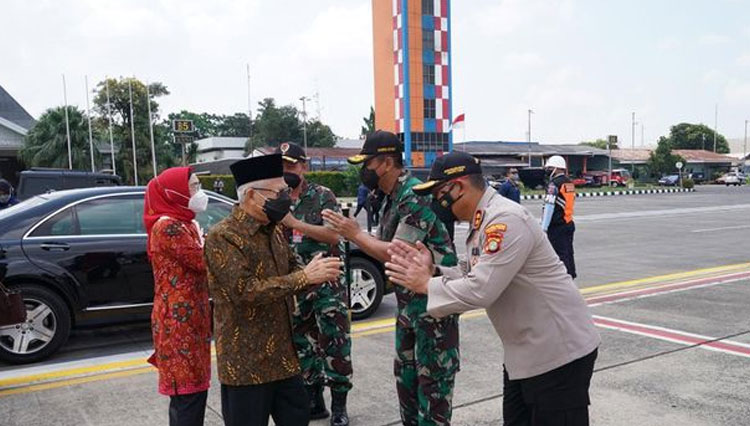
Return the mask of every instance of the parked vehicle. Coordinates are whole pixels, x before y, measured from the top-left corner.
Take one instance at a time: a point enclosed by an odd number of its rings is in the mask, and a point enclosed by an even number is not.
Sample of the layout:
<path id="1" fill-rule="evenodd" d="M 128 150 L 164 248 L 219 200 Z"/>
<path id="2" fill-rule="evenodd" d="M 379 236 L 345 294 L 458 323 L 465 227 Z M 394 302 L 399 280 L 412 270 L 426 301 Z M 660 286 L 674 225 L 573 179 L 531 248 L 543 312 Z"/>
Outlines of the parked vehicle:
<path id="1" fill-rule="evenodd" d="M 744 176 L 742 176 L 737 172 L 729 172 L 724 175 L 720 178 L 722 183 L 723 183 L 727 186 L 733 185 L 738 187 L 744 183 Z"/>
<path id="2" fill-rule="evenodd" d="M 705 182 L 706 181 L 705 174 L 702 172 L 694 172 L 688 174 L 688 178 L 692 180 L 695 184 L 700 184 Z"/>
<path id="3" fill-rule="evenodd" d="M 20 172 L 19 183 L 16 189 L 16 194 L 19 200 L 24 200 L 33 196 L 56 190 L 109 186 L 116 186 L 121 185 L 121 180 L 119 176 L 103 173 L 99 173 L 62 169 L 32 168 L 32 169 Z"/>
<path id="4" fill-rule="evenodd" d="M 101 324 L 136 317 L 145 319 L 150 312 L 153 298 L 153 280 L 151 267 L 146 254 L 146 233 L 142 218 L 145 187 L 115 187 L 82 189 L 52 192 L 33 197 L 20 204 L 0 211 L 0 279 L 7 287 L 21 290 L 28 312 L 28 322 L 0 328 L 0 360 L 13 363 L 26 363 L 41 360 L 51 355 L 65 343 L 72 327 L 94 320 Z M 378 308 L 384 294 L 393 290 L 385 279 L 382 265 L 355 248 L 349 257 L 352 270 L 351 299 L 354 318 L 365 318 Z M 205 231 L 231 213 L 235 200 L 207 191 L 209 198 L 208 209 L 196 217 Z"/>
<path id="5" fill-rule="evenodd" d="M 619 186 L 623 186 L 623 187 L 628 185 L 631 179 L 631 175 L 629 170 L 624 169 L 613 169 L 610 178 L 611 185 L 616 187 Z"/>
<path id="6" fill-rule="evenodd" d="M 679 175 L 668 175 L 663 177 L 658 181 L 659 185 L 664 186 L 675 186 L 679 185 L 680 178 Z"/>

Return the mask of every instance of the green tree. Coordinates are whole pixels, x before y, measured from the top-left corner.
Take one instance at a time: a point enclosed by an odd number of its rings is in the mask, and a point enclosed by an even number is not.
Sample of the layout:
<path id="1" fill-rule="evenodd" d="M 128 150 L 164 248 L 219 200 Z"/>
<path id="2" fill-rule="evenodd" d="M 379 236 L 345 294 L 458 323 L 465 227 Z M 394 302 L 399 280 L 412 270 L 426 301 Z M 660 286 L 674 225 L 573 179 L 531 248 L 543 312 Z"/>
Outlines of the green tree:
<path id="1" fill-rule="evenodd" d="M 265 98 L 259 104 L 258 114 L 254 124 L 254 130 L 251 142 L 253 147 L 268 146 L 277 146 L 282 142 L 290 141 L 301 144 L 303 135 L 302 126 L 298 116 L 298 112 L 296 108 L 290 105 L 277 107 L 273 98 Z"/>
<path id="2" fill-rule="evenodd" d="M 579 143 L 579 145 L 590 146 L 595 148 L 604 149 L 608 149 L 608 140 L 599 138 L 594 141 L 584 141 Z M 618 149 L 618 146 L 619 145 L 615 144 L 610 148 L 614 149 Z"/>
<path id="3" fill-rule="evenodd" d="M 330 127 L 315 119 L 307 123 L 307 131 L 308 147 L 334 147 L 337 139 Z"/>
<path id="4" fill-rule="evenodd" d="M 169 127 L 164 123 L 159 121 L 159 104 L 153 99 L 170 94 L 166 86 L 159 82 L 149 83 L 151 117 L 148 117 L 147 109 L 146 88 L 145 84 L 134 78 L 112 78 L 98 83 L 94 92 L 94 110 L 97 115 L 96 125 L 100 132 L 106 132 L 108 124 L 107 93 L 108 85 L 113 123 L 113 138 L 115 143 L 117 170 L 126 182 L 134 183 L 130 109 L 129 82 L 132 86 L 133 102 L 133 124 L 135 132 L 136 158 L 138 166 L 138 184 L 145 184 L 153 175 L 149 126 L 149 118 L 152 122 L 154 130 L 154 142 L 158 168 L 157 172 L 169 167 L 172 167 L 178 163 L 174 147 L 169 136 Z"/>
<path id="5" fill-rule="evenodd" d="M 217 124 L 217 136 L 232 137 L 249 137 L 252 132 L 251 131 L 250 120 L 247 114 L 243 113 L 236 113 L 232 115 L 225 115 L 219 116 L 219 120 Z"/>
<path id="6" fill-rule="evenodd" d="M 665 138 L 670 145 L 671 149 L 704 149 L 710 151 L 714 151 L 714 130 L 703 124 L 680 123 L 671 127 L 669 136 Z M 715 151 L 719 153 L 729 153 L 729 146 L 725 137 L 717 132 L 716 137 L 716 147 Z"/>
<path id="7" fill-rule="evenodd" d="M 648 162 L 648 167 L 651 173 L 660 176 L 660 175 L 673 173 L 677 171 L 675 164 L 679 161 L 685 163 L 684 159 L 681 156 L 672 154 L 671 150 L 671 146 L 667 138 L 662 137 L 659 141 L 657 147 L 650 155 Z"/>
<path id="8" fill-rule="evenodd" d="M 366 136 L 372 133 L 376 130 L 375 127 L 375 114 L 374 107 L 371 106 L 369 116 L 363 118 L 364 124 L 361 128 L 361 135 Z"/>
<path id="9" fill-rule="evenodd" d="M 20 157 L 27 166 L 38 167 L 69 168 L 66 125 L 65 120 L 65 107 L 54 107 L 44 112 L 32 129 L 30 129 L 25 138 L 24 145 L 20 152 Z M 90 170 L 91 166 L 87 119 L 83 112 L 72 106 L 68 106 L 68 119 L 70 131 L 72 162 L 73 168 L 79 170 Z M 94 144 L 94 151 L 95 163 L 99 164 L 99 152 Z"/>

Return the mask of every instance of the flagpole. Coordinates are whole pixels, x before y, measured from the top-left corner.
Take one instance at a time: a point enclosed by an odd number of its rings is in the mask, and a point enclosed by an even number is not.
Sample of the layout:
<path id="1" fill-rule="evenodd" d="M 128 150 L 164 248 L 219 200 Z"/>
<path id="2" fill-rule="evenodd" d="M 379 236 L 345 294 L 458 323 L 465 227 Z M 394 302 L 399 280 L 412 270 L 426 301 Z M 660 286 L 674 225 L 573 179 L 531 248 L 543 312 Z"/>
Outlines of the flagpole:
<path id="1" fill-rule="evenodd" d="M 71 140 L 69 124 L 68 108 L 67 97 L 67 93 L 65 76 L 66 75 L 62 74 L 63 87 L 64 93 L 64 107 L 66 131 L 67 145 L 69 165 L 69 169 L 71 170 L 73 169 L 72 164 L 72 159 Z"/>
<path id="2" fill-rule="evenodd" d="M 132 143 L 133 157 L 134 184 L 136 186 L 138 186 L 137 157 L 136 154 L 136 145 L 134 127 L 133 99 L 132 94 L 132 82 L 133 78 L 128 79 L 130 110 L 131 138 Z"/>
<path id="3" fill-rule="evenodd" d="M 86 74 L 85 79 L 86 101 L 87 108 L 88 124 L 89 142 L 91 165 L 91 171 L 95 173 L 95 166 L 93 144 L 93 138 L 91 122 L 91 118 L 89 98 L 88 79 Z"/>
<path id="4" fill-rule="evenodd" d="M 250 148 L 248 153 L 251 158 L 253 156 L 252 131 L 252 107 L 251 100 L 250 71 L 249 64 L 250 63 L 246 64 L 247 74 L 247 86 L 248 108 L 249 130 L 249 134 L 248 139 Z"/>
<path id="5" fill-rule="evenodd" d="M 153 130 L 153 125 L 150 104 L 150 95 L 149 84 L 147 80 L 146 83 L 147 107 L 149 122 L 150 139 L 153 169 L 153 176 L 156 177 L 157 175 L 157 163 L 155 151 L 154 135 Z"/>
<path id="6" fill-rule="evenodd" d="M 111 106 L 110 101 L 109 80 L 107 76 L 105 80 L 106 82 L 107 108 L 107 112 L 109 121 L 109 132 L 110 146 L 112 167 L 113 175 L 116 175 L 116 164 L 115 159 L 113 138 L 112 121 Z"/>

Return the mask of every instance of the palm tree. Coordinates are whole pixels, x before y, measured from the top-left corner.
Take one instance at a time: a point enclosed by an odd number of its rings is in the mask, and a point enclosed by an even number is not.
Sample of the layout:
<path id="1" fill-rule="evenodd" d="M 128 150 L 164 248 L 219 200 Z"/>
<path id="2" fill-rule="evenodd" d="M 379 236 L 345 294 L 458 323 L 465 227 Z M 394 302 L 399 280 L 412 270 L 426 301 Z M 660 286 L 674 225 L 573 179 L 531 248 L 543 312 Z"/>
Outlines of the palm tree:
<path id="1" fill-rule="evenodd" d="M 27 166 L 38 167 L 69 168 L 68 151 L 65 118 L 65 107 L 49 108 L 40 118 L 35 125 L 26 135 L 24 145 L 20 152 L 20 156 Z M 89 170 L 91 165 L 90 158 L 90 147 L 88 139 L 88 128 L 87 120 L 83 112 L 74 107 L 69 106 L 68 111 L 71 145 L 72 163 L 73 169 L 82 170 Z M 95 160 L 99 160 L 99 154 L 95 145 L 94 154 Z"/>

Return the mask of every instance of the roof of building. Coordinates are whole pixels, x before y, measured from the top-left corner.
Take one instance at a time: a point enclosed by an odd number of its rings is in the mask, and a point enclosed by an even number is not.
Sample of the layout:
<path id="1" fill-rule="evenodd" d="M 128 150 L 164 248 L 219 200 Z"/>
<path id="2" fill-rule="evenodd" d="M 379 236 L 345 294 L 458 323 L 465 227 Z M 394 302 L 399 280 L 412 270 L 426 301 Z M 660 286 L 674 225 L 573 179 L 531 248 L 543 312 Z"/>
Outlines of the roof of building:
<path id="1" fill-rule="evenodd" d="M 713 151 L 699 150 L 677 149 L 679 150 L 672 150 L 673 155 L 678 155 L 685 159 L 687 163 L 701 163 L 722 164 L 736 162 L 736 159 L 727 155 L 711 152 Z M 617 150 L 612 150 L 612 157 L 622 163 L 632 164 L 645 163 L 649 160 L 651 149 L 621 149 Z"/>
<path id="2" fill-rule="evenodd" d="M 731 163 L 737 160 L 736 159 L 726 155 L 704 150 L 672 150 L 672 153 L 680 156 L 690 163 Z"/>
<path id="3" fill-rule="evenodd" d="M 28 130 L 32 128 L 36 122 L 32 116 L 0 85 L 0 118 L 7 120 L 26 130 Z"/>
<path id="4" fill-rule="evenodd" d="M 568 144 L 553 145 L 551 144 L 541 144 L 537 142 L 482 141 L 469 141 L 469 142 L 454 143 L 454 150 L 465 151 L 477 156 L 510 155 L 527 155 L 531 151 L 532 156 L 567 155 L 576 155 L 583 156 L 604 155 L 608 154 L 607 150 L 592 147 L 584 145 Z"/>
<path id="5" fill-rule="evenodd" d="M 198 145 L 198 152 L 212 151 L 217 150 L 236 150 L 240 149 L 244 150 L 247 137 L 209 137 L 193 141 Z"/>
<path id="6" fill-rule="evenodd" d="M 330 147 L 326 148 L 308 147 L 305 154 L 309 157 L 313 157 L 317 158 L 321 157 L 336 158 L 347 158 L 355 155 L 360 152 L 360 148 L 350 148 Z M 256 148 L 256 152 L 267 154 L 273 153 L 276 149 L 276 147 L 262 147 Z"/>

